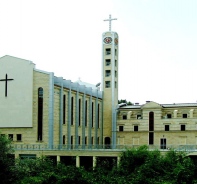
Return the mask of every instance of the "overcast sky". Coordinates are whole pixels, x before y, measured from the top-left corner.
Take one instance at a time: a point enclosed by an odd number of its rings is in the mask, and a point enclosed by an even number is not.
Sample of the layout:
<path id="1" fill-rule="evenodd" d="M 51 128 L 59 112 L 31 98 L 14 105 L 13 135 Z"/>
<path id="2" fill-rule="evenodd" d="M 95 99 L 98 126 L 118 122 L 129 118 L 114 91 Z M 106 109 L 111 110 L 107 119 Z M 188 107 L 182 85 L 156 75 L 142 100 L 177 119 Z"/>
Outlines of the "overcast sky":
<path id="1" fill-rule="evenodd" d="M 197 102 L 197 0 L 0 0 L 0 56 L 9 55 L 25 59 L 30 60 L 36 64 L 36 68 L 50 72 L 54 72 L 55 76 L 62 77 L 76 82 L 79 78 L 85 82 L 96 84 L 101 81 L 102 43 L 102 33 L 109 30 L 109 23 L 102 20 L 108 19 L 110 13 L 117 20 L 112 22 L 112 31 L 118 32 L 119 38 L 119 99 L 126 99 L 132 102 L 138 102 L 142 105 L 146 100 L 154 101 L 158 103 L 188 103 Z"/>

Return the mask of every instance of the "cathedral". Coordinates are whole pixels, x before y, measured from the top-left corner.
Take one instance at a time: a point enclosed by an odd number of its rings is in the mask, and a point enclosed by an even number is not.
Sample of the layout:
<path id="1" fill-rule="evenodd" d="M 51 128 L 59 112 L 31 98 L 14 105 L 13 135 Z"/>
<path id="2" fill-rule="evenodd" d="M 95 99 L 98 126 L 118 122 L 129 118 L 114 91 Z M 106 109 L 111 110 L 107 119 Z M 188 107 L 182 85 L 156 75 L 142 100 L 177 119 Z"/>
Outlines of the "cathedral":
<path id="1" fill-rule="evenodd" d="M 74 157 L 76 161 L 76 166 L 79 166 L 89 159 L 93 167 L 97 157 L 111 157 L 119 160 L 121 151 L 127 148 L 136 148 L 142 145 L 148 145 L 149 149 L 157 149 L 165 152 L 172 148 L 181 151 L 187 151 L 193 155 L 197 149 L 197 103 L 161 104 L 151 101 L 147 101 L 143 104 L 136 103 L 132 105 L 127 105 L 126 103 L 118 104 L 119 71 L 118 73 L 119 60 L 118 58 L 119 52 L 118 43 L 119 39 L 118 34 L 110 29 L 102 34 L 102 81 L 96 85 L 89 84 L 80 80 L 73 82 L 62 77 L 55 76 L 53 72 L 49 72 L 37 69 L 34 63 L 28 60 L 22 59 L 7 55 L 0 58 L 0 132 L 1 136 L 6 136 L 11 139 L 15 150 L 15 157 L 25 158 L 26 157 L 39 157 L 43 155 L 50 157 L 58 161 L 62 161 L 69 162 L 70 158 Z M 107 20 L 111 23 L 112 20 L 111 17 Z"/>

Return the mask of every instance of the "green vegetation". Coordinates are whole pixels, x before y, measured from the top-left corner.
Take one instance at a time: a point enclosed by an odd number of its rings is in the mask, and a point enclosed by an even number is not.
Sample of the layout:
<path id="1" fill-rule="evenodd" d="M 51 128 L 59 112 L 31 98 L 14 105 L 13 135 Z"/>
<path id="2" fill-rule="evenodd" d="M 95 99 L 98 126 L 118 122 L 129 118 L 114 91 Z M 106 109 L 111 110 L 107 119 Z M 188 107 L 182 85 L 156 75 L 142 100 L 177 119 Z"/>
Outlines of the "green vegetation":
<path id="1" fill-rule="evenodd" d="M 128 103 L 126 99 L 123 100 L 123 99 L 119 100 L 118 99 L 118 104 L 125 103 L 128 105 L 133 105 L 133 103 L 129 101 L 128 100 Z"/>
<path id="2" fill-rule="evenodd" d="M 14 164 L 9 155 L 13 152 L 10 145 L 10 140 L 4 137 L 0 137 L 0 175 L 1 183 L 27 184 L 60 184 L 67 183 L 74 184 L 78 183 L 83 184 L 133 184 L 191 184 L 197 183 L 197 177 L 196 173 L 197 167 L 192 159 L 186 156 L 186 154 L 170 150 L 163 156 L 158 150 L 149 151 L 147 146 L 142 146 L 137 149 L 129 149 L 122 152 L 119 166 L 117 167 L 116 161 L 112 162 L 108 162 L 108 160 L 97 160 L 97 167 L 90 170 L 86 170 L 82 167 L 78 168 L 74 166 L 66 166 L 60 163 L 56 165 L 50 160 L 44 157 L 35 159 L 16 159 Z"/>

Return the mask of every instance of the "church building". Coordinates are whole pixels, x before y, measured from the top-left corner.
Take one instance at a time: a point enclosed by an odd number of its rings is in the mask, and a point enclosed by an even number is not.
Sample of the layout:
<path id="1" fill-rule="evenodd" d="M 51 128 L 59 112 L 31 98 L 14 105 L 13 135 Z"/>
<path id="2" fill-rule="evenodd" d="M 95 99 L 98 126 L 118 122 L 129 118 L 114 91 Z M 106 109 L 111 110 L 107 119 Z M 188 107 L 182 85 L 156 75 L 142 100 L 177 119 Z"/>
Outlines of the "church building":
<path id="1" fill-rule="evenodd" d="M 117 33 L 112 31 L 110 26 L 109 31 L 102 33 L 102 79 L 101 84 L 94 85 L 79 81 L 73 82 L 62 77 L 55 76 L 53 72 L 42 71 L 36 68 L 35 64 L 31 61 L 6 55 L 0 58 L 0 132 L 1 136 L 7 136 L 12 140 L 15 151 L 15 157 L 32 157 L 44 155 L 54 157 L 57 161 L 61 161 L 66 157 L 76 156 L 76 165 L 79 166 L 82 162 L 82 157 L 91 157 L 93 166 L 96 157 L 116 157 L 118 162 L 121 151 L 127 148 L 139 147 L 141 145 L 148 145 L 150 149 L 160 149 L 163 151 L 167 151 L 171 148 L 179 150 L 188 150 L 192 151 L 196 150 L 197 144 L 197 103 L 179 104 L 159 104 L 155 102 L 149 101 L 141 105 L 136 103 L 132 105 L 122 104 L 118 104 L 118 91 L 119 83 L 118 79 L 119 53 L 118 44 L 119 38 Z M 107 21 L 112 22 L 111 15 Z"/>

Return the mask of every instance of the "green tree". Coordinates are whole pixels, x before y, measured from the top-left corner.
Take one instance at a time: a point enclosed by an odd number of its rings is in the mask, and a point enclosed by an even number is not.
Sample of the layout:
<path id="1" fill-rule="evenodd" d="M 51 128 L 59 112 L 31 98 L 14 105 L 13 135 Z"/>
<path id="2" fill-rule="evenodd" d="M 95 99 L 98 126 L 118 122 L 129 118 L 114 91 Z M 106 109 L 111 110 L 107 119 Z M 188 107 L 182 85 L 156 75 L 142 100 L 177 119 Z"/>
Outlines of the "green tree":
<path id="1" fill-rule="evenodd" d="M 13 150 L 11 146 L 11 140 L 5 136 L 1 135 L 0 138 L 0 179 L 1 183 L 11 183 L 10 179 L 12 178 L 13 173 L 11 171 L 11 167 L 12 167 L 14 162 L 13 159 L 14 155 L 11 154 L 13 154 Z"/>

